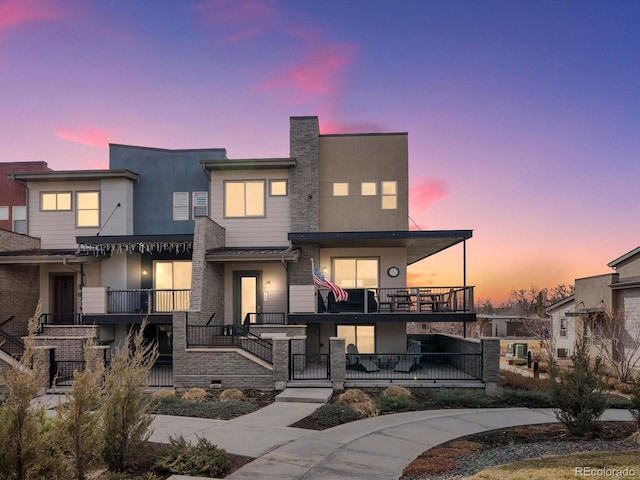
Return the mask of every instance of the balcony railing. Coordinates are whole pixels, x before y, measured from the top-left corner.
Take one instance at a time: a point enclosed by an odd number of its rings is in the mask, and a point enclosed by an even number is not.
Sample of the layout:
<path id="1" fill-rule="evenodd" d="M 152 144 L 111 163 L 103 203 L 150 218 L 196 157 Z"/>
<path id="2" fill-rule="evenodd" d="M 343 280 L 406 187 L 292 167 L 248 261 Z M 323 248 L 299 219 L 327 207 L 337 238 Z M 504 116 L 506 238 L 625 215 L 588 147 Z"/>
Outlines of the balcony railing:
<path id="1" fill-rule="evenodd" d="M 171 312 L 181 310 L 188 310 L 190 305 L 190 289 L 175 290 L 153 289 L 132 289 L 127 290 L 107 290 L 107 313 L 139 313 L 146 314 Z"/>
<path id="2" fill-rule="evenodd" d="M 440 287 L 381 288 L 367 288 L 345 289 L 349 295 L 349 300 L 339 302 L 335 300 L 332 292 L 328 289 L 317 289 L 317 313 L 330 312 L 334 313 L 345 312 L 378 313 L 451 313 L 472 312 L 474 303 L 473 294 L 473 287 L 467 286 Z"/>

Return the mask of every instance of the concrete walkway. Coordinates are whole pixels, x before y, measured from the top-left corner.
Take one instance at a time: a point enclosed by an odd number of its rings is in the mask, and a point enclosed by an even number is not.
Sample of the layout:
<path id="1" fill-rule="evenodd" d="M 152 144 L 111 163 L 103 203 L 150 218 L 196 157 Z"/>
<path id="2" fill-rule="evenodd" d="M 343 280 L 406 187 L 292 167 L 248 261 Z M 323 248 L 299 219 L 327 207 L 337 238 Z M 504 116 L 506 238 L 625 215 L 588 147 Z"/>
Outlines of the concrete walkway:
<path id="1" fill-rule="evenodd" d="M 269 480 L 333 480 L 392 480 L 400 477 L 404 468 L 422 452 L 437 445 L 459 437 L 494 429 L 521 425 L 557 422 L 551 409 L 504 408 L 496 409 L 451 409 L 401 413 L 357 421 L 322 431 L 286 427 L 307 416 L 323 403 L 300 402 L 277 402 L 250 414 L 227 421 L 186 417 L 154 416 L 152 442 L 168 442 L 169 436 L 181 435 L 188 440 L 204 437 L 230 453 L 257 458 L 226 478 L 230 480 L 252 479 Z M 607 410 L 602 420 L 633 420 L 628 410 Z M 173 475 L 172 480 L 204 480 L 200 478 Z"/>

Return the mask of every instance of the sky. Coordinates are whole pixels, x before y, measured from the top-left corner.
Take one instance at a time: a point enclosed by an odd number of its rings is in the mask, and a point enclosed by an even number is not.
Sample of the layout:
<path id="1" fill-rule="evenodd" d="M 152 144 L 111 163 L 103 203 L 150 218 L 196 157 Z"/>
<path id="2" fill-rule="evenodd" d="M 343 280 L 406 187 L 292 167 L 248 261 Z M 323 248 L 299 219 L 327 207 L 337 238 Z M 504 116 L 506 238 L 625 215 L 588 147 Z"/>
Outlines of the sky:
<path id="1" fill-rule="evenodd" d="M 396 0 L 235 0 L 48 0 L 0 0 L 0 162 L 46 161 L 53 170 L 108 168 L 108 143 L 168 148 L 226 148 L 229 158 L 288 157 L 289 116 L 318 115 L 322 133 L 409 132 L 410 220 L 422 230 L 473 229 L 473 238 L 466 243 L 466 285 L 475 285 L 475 301 L 491 300 L 496 305 L 506 300 L 513 289 L 573 284 L 574 279 L 612 272 L 606 264 L 640 245 L 640 2 L 632 0 Z M 408 267 L 415 285 L 462 285 L 463 275 L 461 245 Z"/>

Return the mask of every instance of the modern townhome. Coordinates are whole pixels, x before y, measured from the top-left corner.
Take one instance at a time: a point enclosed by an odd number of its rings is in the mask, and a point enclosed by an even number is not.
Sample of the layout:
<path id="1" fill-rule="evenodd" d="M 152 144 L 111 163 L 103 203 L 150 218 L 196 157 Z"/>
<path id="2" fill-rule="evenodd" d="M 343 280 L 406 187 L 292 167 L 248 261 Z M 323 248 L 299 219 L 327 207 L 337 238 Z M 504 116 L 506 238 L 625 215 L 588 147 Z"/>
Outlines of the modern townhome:
<path id="1" fill-rule="evenodd" d="M 552 316 L 553 332 L 556 338 L 556 351 L 559 358 L 571 355 L 576 338 L 587 338 L 591 340 L 597 352 L 599 343 L 620 356 L 630 355 L 634 351 L 637 358 L 637 343 L 640 339 L 640 246 L 606 264 L 615 271 L 609 273 L 575 280 L 575 295 L 563 300 L 548 308 L 547 312 Z"/>
<path id="2" fill-rule="evenodd" d="M 29 192 L 28 236 L 40 241 L 38 250 L 0 252 L 0 264 L 30 263 L 39 266 L 39 294 L 43 310 L 43 345 L 53 345 L 59 379 L 63 361 L 80 361 L 79 349 L 66 347 L 62 338 L 72 335 L 99 342 L 107 352 L 121 342 L 129 329 L 147 319 L 146 337 L 157 341 L 164 378 L 151 382 L 158 385 L 281 389 L 291 382 L 332 383 L 336 389 L 346 385 L 400 382 L 494 388 L 498 377 L 498 341 L 446 335 L 407 335 L 408 322 L 475 322 L 473 287 L 466 284 L 466 242 L 473 236 L 470 230 L 417 231 L 408 229 L 408 134 L 402 133 L 320 135 L 317 116 L 290 118 L 290 153 L 288 158 L 228 159 L 224 149 L 177 150 L 111 145 L 109 170 L 12 174 L 12 178 L 25 184 Z M 460 250 L 460 263 L 450 267 L 464 272 L 462 285 L 408 285 L 407 266 L 452 247 Z"/>

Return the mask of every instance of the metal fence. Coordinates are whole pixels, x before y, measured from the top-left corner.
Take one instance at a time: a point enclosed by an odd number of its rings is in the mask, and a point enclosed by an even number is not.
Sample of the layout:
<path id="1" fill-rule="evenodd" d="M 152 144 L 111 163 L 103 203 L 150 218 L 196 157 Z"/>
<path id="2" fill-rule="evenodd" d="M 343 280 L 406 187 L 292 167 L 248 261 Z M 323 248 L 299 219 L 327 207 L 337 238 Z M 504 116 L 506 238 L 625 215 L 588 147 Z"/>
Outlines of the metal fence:
<path id="1" fill-rule="evenodd" d="M 330 359 L 328 354 L 290 354 L 290 380 L 309 380 L 330 379 Z"/>
<path id="2" fill-rule="evenodd" d="M 73 386 L 74 371 L 82 372 L 85 368 L 85 362 L 72 360 L 55 360 L 52 365 L 50 376 L 50 386 Z M 157 364 L 152 366 L 147 379 L 147 387 L 173 387 L 173 366 L 170 364 Z M 104 367 L 109 368 L 108 362 Z"/>
<path id="3" fill-rule="evenodd" d="M 190 306 L 190 289 L 169 290 L 147 289 L 129 289 L 127 290 L 107 290 L 108 313 L 149 313 L 170 312 L 178 310 L 188 310 Z"/>
<path id="4" fill-rule="evenodd" d="M 387 354 L 346 354 L 346 380 L 358 379 L 363 381 L 370 380 L 405 380 L 438 381 L 472 381 L 482 380 L 482 354 L 458 353 L 436 353 L 408 354 L 385 353 Z"/>
<path id="5" fill-rule="evenodd" d="M 272 364 L 272 346 L 271 342 L 253 334 L 247 329 L 243 327 L 235 325 L 216 326 L 198 325 L 187 325 L 187 348 L 202 347 L 235 346 L 243 349 Z"/>
<path id="6" fill-rule="evenodd" d="M 244 321 L 244 325 L 257 324 L 278 324 L 282 325 L 286 324 L 286 314 L 283 312 L 262 312 L 258 313 L 248 313 Z"/>

